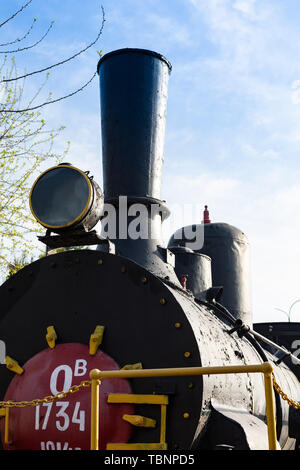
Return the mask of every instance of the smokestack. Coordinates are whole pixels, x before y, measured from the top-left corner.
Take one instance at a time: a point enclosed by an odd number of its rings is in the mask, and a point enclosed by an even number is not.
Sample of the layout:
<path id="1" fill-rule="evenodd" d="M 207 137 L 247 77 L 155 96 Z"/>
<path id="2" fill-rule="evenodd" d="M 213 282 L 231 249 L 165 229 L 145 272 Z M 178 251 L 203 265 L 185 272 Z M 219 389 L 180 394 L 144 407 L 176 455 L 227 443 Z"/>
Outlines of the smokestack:
<path id="1" fill-rule="evenodd" d="M 104 192 L 106 200 L 123 195 L 130 197 L 146 197 L 160 198 L 164 146 L 165 124 L 169 76 L 171 69 L 171 65 L 163 56 L 151 51 L 136 49 L 123 49 L 106 54 L 98 63 L 98 70 L 100 83 L 103 164 Z"/>
<path id="2" fill-rule="evenodd" d="M 116 234 L 104 233 L 115 243 L 117 253 L 133 260 L 160 277 L 168 277 L 178 283 L 177 278 L 171 265 L 165 266 L 174 256 L 166 248 L 162 248 L 162 240 L 161 229 L 162 219 L 168 216 L 169 212 L 164 202 L 160 200 L 161 190 L 168 83 L 171 67 L 167 59 L 155 52 L 141 49 L 122 49 L 107 54 L 98 62 L 98 71 L 100 83 L 102 144 L 103 160 L 103 180 L 105 204 L 114 206 L 117 213 L 117 221 Z M 134 220 L 132 210 L 138 204 L 144 207 L 144 218 L 138 226 L 143 232 L 140 237 L 133 238 L 129 230 L 130 225 Z M 126 233 L 124 235 L 124 221 L 126 217 Z M 154 204 L 157 210 L 150 210 Z M 132 213 L 128 217 L 128 210 Z M 144 235 L 148 230 L 148 237 Z"/>

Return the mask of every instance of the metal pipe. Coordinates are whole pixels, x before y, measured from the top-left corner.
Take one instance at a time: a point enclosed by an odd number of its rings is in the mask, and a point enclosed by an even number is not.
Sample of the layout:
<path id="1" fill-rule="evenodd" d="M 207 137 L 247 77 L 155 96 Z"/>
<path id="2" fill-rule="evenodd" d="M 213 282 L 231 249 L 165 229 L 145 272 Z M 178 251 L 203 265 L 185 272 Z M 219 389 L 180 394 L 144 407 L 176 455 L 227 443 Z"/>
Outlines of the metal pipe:
<path id="1" fill-rule="evenodd" d="M 277 450 L 276 428 L 275 409 L 272 376 L 272 372 L 265 372 L 264 375 L 265 392 L 266 404 L 267 426 L 268 432 L 269 450 Z"/>
<path id="2" fill-rule="evenodd" d="M 12 443 L 9 439 L 9 408 L 6 408 L 5 411 L 5 436 L 4 438 L 5 444 L 10 445 Z"/>
<path id="3" fill-rule="evenodd" d="M 108 237 L 115 245 L 118 254 L 134 261 L 160 278 L 167 278 L 176 285 L 180 285 L 167 252 L 161 250 L 157 247 L 163 247 L 162 222 L 170 213 L 164 202 L 160 200 L 164 154 L 164 144 L 168 86 L 171 64 L 160 54 L 149 50 L 128 48 L 111 52 L 102 57 L 98 64 L 98 70 L 100 83 L 103 179 L 103 185 L 105 201 L 105 209 L 108 214 L 106 221 L 102 221 L 102 235 Z M 98 250 L 104 250 L 99 245 Z"/>
<path id="4" fill-rule="evenodd" d="M 268 363 L 263 363 L 264 364 L 246 365 L 218 366 L 208 367 L 195 367 L 173 368 L 151 369 L 122 370 L 102 371 L 95 369 L 92 370 L 93 377 L 100 379 L 111 378 L 143 378 L 148 377 L 191 376 L 195 375 L 218 374 L 243 373 L 252 373 L 259 372 L 264 373 L 266 368 L 265 364 L 269 364 L 271 368 L 273 366 Z"/>
<path id="5" fill-rule="evenodd" d="M 273 342 L 267 338 L 256 332 L 250 328 L 249 328 L 248 332 L 250 333 L 258 339 L 259 339 L 267 344 L 268 344 L 273 347 L 282 352 L 293 359 L 293 362 L 297 364 L 300 364 L 300 360 L 294 355 L 289 351 L 283 347 L 282 347 L 277 344 Z"/>
<path id="6" fill-rule="evenodd" d="M 97 377 L 98 374 L 94 373 L 96 370 L 91 370 L 90 377 L 92 382 L 91 387 L 91 450 L 99 450 L 99 386 L 101 382 Z"/>
<path id="7" fill-rule="evenodd" d="M 103 56 L 98 63 L 98 70 L 100 82 L 103 163 L 103 178 L 105 201 L 121 196 L 160 198 L 163 159 L 168 83 L 171 65 L 162 55 L 152 51 L 128 48 L 111 52 Z"/>

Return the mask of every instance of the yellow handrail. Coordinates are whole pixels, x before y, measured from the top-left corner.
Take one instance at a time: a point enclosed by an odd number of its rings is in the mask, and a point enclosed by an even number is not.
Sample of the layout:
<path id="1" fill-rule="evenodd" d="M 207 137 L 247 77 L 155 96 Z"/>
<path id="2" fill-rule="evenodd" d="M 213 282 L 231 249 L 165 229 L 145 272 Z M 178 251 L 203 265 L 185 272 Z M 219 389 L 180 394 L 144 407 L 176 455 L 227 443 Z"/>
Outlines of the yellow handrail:
<path id="1" fill-rule="evenodd" d="M 11 443 L 9 439 L 9 408 L 4 408 L 0 409 L 0 417 L 4 417 L 5 419 L 4 438 L 4 442 L 7 446 L 8 445 Z"/>
<path id="2" fill-rule="evenodd" d="M 91 387 L 91 450 L 98 450 L 99 434 L 99 390 L 100 380 L 93 376 L 92 372 L 91 370 L 90 377 L 92 380 Z M 95 417 L 95 419 L 92 418 Z"/>
<path id="3" fill-rule="evenodd" d="M 244 365 L 205 367 L 173 368 L 155 369 L 124 370 L 102 371 L 95 369 L 90 372 L 90 378 L 92 382 L 91 401 L 91 450 L 99 450 L 99 385 L 101 379 L 110 378 L 134 378 L 178 376 L 186 376 L 212 374 L 252 373 L 264 373 L 264 379 L 268 436 L 269 450 L 277 450 L 277 443 L 274 399 L 272 377 L 273 367 L 271 363 L 266 362 L 262 364 L 248 365 Z"/>

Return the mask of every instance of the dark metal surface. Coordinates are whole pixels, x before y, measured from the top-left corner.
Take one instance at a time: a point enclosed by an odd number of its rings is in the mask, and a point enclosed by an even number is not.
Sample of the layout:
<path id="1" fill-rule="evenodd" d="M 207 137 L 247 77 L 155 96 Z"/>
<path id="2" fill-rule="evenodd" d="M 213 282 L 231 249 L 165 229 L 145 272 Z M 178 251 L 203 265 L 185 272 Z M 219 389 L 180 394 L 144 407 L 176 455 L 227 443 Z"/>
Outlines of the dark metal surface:
<path id="1" fill-rule="evenodd" d="M 126 365 L 141 362 L 144 368 L 197 366 L 200 362 L 198 346 L 191 326 L 182 308 L 175 298 L 172 291 L 153 275 L 131 261 L 114 255 L 87 250 L 65 252 L 43 258 L 24 268 L 0 287 L 1 310 L 0 315 L 0 337 L 6 344 L 7 354 L 15 359 L 22 365 L 40 351 L 48 347 L 45 337 L 48 325 L 54 325 L 58 336 L 57 344 L 76 343 L 89 344 L 90 337 L 97 325 L 105 325 L 105 330 L 101 350 L 110 356 L 122 367 Z M 175 379 L 175 394 L 171 396 L 167 411 L 168 422 L 167 429 L 169 448 L 177 447 L 181 449 L 188 448 L 192 441 L 198 422 L 201 405 L 201 377 L 193 379 L 194 387 L 189 389 L 190 377 Z M 163 389 L 164 380 L 152 379 L 136 379 L 131 381 L 133 393 L 151 394 L 159 389 Z M 159 442 L 159 427 L 154 428 L 136 428 L 132 437 L 132 442 Z M 9 384 L 15 374 L 7 369 L 5 365 L 0 365 L 0 395 L 2 399 Z M 160 420 L 160 410 L 158 406 L 141 405 L 136 407 L 136 414 Z M 193 410 L 189 419 L 184 419 L 183 415 L 188 409 Z M 184 355 L 187 350 L 192 354 L 188 359 Z M 174 327 L 177 322 L 181 323 L 181 328 Z M 160 299 L 165 299 L 166 303 L 162 304 Z"/>
<path id="2" fill-rule="evenodd" d="M 96 245 L 102 244 L 107 248 L 102 251 L 112 252 L 115 253 L 115 248 L 113 244 L 106 238 L 102 237 L 94 230 L 89 232 L 81 231 L 76 231 L 69 233 L 61 235 L 52 235 L 38 236 L 39 241 L 45 244 L 48 248 L 52 249 L 64 247 L 72 247 Z"/>
<path id="3" fill-rule="evenodd" d="M 229 335 L 230 326 L 226 320 L 221 321 L 209 307 L 201 306 L 183 296 L 182 291 L 177 291 L 175 295 L 185 312 L 187 317 L 193 326 L 194 333 L 199 347 L 202 366 L 208 366 L 236 364 L 259 364 L 263 361 L 259 354 L 246 338 L 240 339 L 237 334 Z M 197 431 L 195 435 L 195 440 L 201 439 L 205 426 L 210 414 L 212 398 L 225 406 L 229 406 L 239 408 L 251 413 L 258 418 L 265 418 L 265 403 L 263 378 L 261 374 L 233 374 L 231 375 L 209 375 L 203 377 L 203 394 L 201 414 Z"/>
<path id="4" fill-rule="evenodd" d="M 108 58 L 112 56 L 114 56 L 122 54 L 133 53 L 147 55 L 157 58 L 165 62 L 168 66 L 171 72 L 172 66 L 170 62 L 161 54 L 154 51 L 144 49 L 132 48 L 122 48 L 124 49 L 115 50 L 105 54 L 99 61 L 98 63 L 97 70 L 99 74 L 99 68 L 102 63 Z"/>
<path id="5" fill-rule="evenodd" d="M 7 344 L 7 354 L 16 359 L 21 365 L 47 347 L 45 336 L 47 327 L 53 324 L 58 335 L 58 343 L 74 343 L 88 344 L 90 336 L 97 324 L 106 326 L 101 349 L 121 366 L 141 362 L 144 368 L 204 366 L 259 363 L 264 361 L 247 338 L 240 338 L 236 332 L 231 335 L 227 333 L 231 327 L 230 322 L 220 320 L 209 307 L 196 304 L 184 290 L 166 285 L 152 274 L 128 259 L 96 251 L 81 251 L 65 252 L 44 258 L 27 266 L 0 287 L 1 306 L 0 323 L 1 339 Z M 131 384 L 134 393 L 168 393 L 170 400 L 167 412 L 167 441 L 170 449 L 187 449 L 204 439 L 206 426 L 211 418 L 211 399 L 216 400 L 221 406 L 241 409 L 259 419 L 265 419 L 265 404 L 263 378 L 259 373 L 230 375 L 177 378 L 171 380 L 158 379 L 134 379 Z M 158 429 L 135 429 L 131 442 L 158 442 Z M 279 434 L 282 446 L 287 441 L 288 417 L 286 404 L 282 404 Z M 0 400 L 14 375 L 3 364 L 0 368 Z M 285 390 L 289 387 L 293 397 L 297 390 L 292 387 L 290 372 L 284 374 L 280 365 L 276 369 L 276 376 Z M 148 405 L 136 406 L 136 414 L 159 420 L 159 409 L 150 410 Z M 225 429 L 220 428 L 217 434 L 225 439 L 221 443 L 227 443 Z M 187 412 L 190 418 L 183 418 Z"/>
<path id="6" fill-rule="evenodd" d="M 191 250 L 182 247 L 168 248 L 175 254 L 175 271 L 179 280 L 182 276 L 187 275 L 186 288 L 191 291 L 196 298 L 200 298 L 202 293 L 212 287 L 211 260 L 208 256 L 196 253 Z"/>
<path id="7" fill-rule="evenodd" d="M 100 84 L 103 165 L 104 196 L 106 205 L 112 205 L 114 209 L 103 223 L 102 235 L 107 236 L 115 243 L 117 253 L 133 260 L 159 277 L 168 279 L 175 284 L 179 284 L 173 268 L 165 259 L 158 247 L 164 247 L 161 230 L 162 220 L 168 216 L 169 212 L 160 198 L 164 146 L 165 124 L 170 66 L 167 60 L 159 54 L 141 49 L 124 49 L 105 55 L 98 64 Z M 136 222 L 137 227 L 134 235 L 130 230 Z M 116 227 L 113 234 L 111 228 Z M 121 202 L 119 196 L 124 197 Z"/>
<path id="8" fill-rule="evenodd" d="M 148 196 L 160 199 L 161 178 L 163 159 L 166 109 L 170 68 L 167 62 L 161 56 L 150 51 L 131 49 L 126 49 L 104 56 L 100 61 L 98 67 L 100 83 L 103 163 L 104 193 L 106 199 L 120 195 L 141 196 Z"/>
<path id="9" fill-rule="evenodd" d="M 257 418 L 245 410 L 219 404 L 216 400 L 212 400 L 212 409 L 211 418 L 209 422 L 203 438 L 198 447 L 199 450 L 204 450 L 208 448 L 215 450 L 232 450 L 236 451 L 241 450 L 268 450 L 267 426 L 262 420 Z"/>
<path id="10" fill-rule="evenodd" d="M 275 380 L 284 391 L 290 399 L 290 397 L 297 402 L 300 402 L 300 384 L 293 372 L 284 364 L 276 365 L 276 359 L 267 352 L 268 357 L 273 363 Z M 280 428 L 277 432 L 280 437 L 282 448 L 285 450 L 293 449 L 295 445 L 295 440 L 290 438 L 292 437 L 289 427 L 289 419 L 291 407 L 288 405 L 287 401 L 283 400 L 277 392 L 275 393 L 278 417 L 280 421 Z"/>
<path id="11" fill-rule="evenodd" d="M 203 224 L 204 234 L 204 246 L 194 251 L 204 254 L 211 258 L 212 274 L 212 282 L 213 286 L 223 286 L 222 303 L 236 318 L 240 318 L 243 322 L 251 326 L 252 322 L 251 288 L 250 281 L 249 243 L 245 234 L 238 229 L 228 224 L 222 223 Z M 169 247 L 178 245 L 183 246 L 192 240 L 179 240 L 172 236 L 168 244 Z M 182 230 L 182 234 L 195 232 L 195 230 L 188 230 L 190 227 L 186 227 Z"/>
<path id="12" fill-rule="evenodd" d="M 115 245 L 116 253 L 127 258 L 132 260 L 158 277 L 162 279 L 166 279 L 179 287 L 180 284 L 174 270 L 173 261 L 170 256 L 166 256 L 166 249 L 163 245 L 162 234 L 162 222 L 160 213 L 152 213 L 150 207 L 146 206 L 142 208 L 143 212 L 142 219 L 139 215 L 135 216 L 127 216 L 125 207 L 119 211 L 119 207 L 116 208 L 116 219 L 113 220 L 106 225 L 105 220 L 102 221 L 102 230 L 101 235 L 109 238 L 111 242 Z M 137 232 L 132 235 L 130 230 L 131 224 L 137 227 Z M 116 229 L 115 234 L 110 234 L 110 228 L 114 224 Z M 106 251 L 104 244 L 98 246 L 98 251 Z M 124 224 L 120 223 L 121 214 L 126 215 Z M 141 226 L 141 233 L 139 234 L 137 225 Z M 145 230 L 148 235 L 143 236 L 142 230 Z"/>
<path id="13" fill-rule="evenodd" d="M 289 419 L 289 427 L 290 435 L 291 437 L 296 439 L 299 444 L 300 442 L 300 410 L 298 410 L 294 408 L 290 408 Z"/>
<path id="14" fill-rule="evenodd" d="M 300 359 L 300 323 L 296 322 L 266 322 L 264 323 L 256 323 L 253 325 L 253 329 L 262 335 L 268 338 L 275 343 L 286 348 L 286 349 L 294 354 Z M 284 357 L 282 353 L 275 350 L 274 348 L 265 346 L 280 359 L 282 358 L 283 362 L 292 370 L 300 381 L 300 365 L 295 363 L 292 358 L 288 356 Z"/>

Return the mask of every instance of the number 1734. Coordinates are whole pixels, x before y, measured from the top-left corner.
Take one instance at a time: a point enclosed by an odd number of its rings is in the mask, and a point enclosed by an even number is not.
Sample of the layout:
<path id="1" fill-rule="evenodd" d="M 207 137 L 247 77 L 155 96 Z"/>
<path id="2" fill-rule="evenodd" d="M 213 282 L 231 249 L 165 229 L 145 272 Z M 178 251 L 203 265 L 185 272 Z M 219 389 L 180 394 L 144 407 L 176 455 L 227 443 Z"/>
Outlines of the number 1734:
<path id="1" fill-rule="evenodd" d="M 52 417 L 55 411 L 55 422 L 56 428 L 60 431 L 66 431 L 69 427 L 71 423 L 79 425 L 79 431 L 85 431 L 85 411 L 80 409 L 80 402 L 76 402 L 73 413 L 71 419 L 67 411 L 68 406 L 69 408 L 69 402 L 61 401 L 56 401 L 58 402 L 44 403 L 43 402 L 42 406 L 47 408 L 45 415 L 41 417 L 41 405 L 36 407 L 35 420 L 35 430 L 46 430 L 49 422 L 50 417 Z"/>

